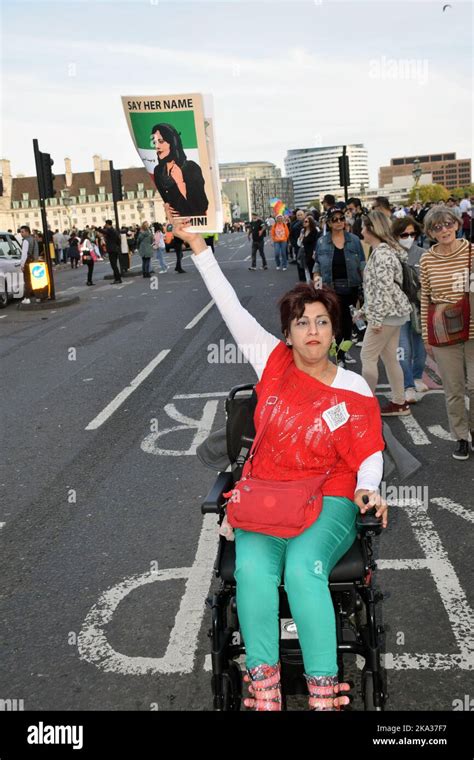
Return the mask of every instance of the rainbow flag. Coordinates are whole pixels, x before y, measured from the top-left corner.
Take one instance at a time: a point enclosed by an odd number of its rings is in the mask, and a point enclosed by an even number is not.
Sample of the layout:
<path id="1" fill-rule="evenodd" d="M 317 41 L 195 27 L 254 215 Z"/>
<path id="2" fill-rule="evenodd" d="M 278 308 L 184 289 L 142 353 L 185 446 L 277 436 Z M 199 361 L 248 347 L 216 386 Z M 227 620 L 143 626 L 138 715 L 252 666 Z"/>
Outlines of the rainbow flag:
<path id="1" fill-rule="evenodd" d="M 277 198 L 272 198 L 274 199 L 270 199 L 270 205 L 272 209 L 274 216 L 281 215 L 289 215 L 289 211 L 285 204 L 282 200 Z"/>

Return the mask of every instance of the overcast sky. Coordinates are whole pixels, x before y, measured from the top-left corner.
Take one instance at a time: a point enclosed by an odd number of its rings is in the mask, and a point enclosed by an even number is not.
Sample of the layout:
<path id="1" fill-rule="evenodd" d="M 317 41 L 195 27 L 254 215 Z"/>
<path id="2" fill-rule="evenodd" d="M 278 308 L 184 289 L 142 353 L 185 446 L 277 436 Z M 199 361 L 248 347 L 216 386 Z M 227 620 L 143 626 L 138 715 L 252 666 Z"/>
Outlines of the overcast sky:
<path id="1" fill-rule="evenodd" d="M 119 96 L 124 95 L 156 95 L 168 93 L 203 92 L 212 94 L 219 161 L 270 160 L 282 168 L 286 149 L 347 143 L 364 143 L 368 150 L 371 185 L 377 185 L 377 170 L 394 156 L 452 151 L 461 159 L 472 155 L 472 6 L 470 0 L 453 0 L 444 12 L 445 0 L 377 1 L 356 0 L 260 1 L 221 0 L 217 2 L 166 0 L 59 0 L 3 0 L 1 63 L 2 87 L 0 156 L 11 159 L 12 173 L 33 174 L 32 137 L 39 137 L 40 147 L 53 155 L 57 172 L 64 172 L 64 156 L 72 158 L 73 171 L 91 170 L 93 153 L 114 161 L 116 168 L 141 165 L 129 135 Z"/>

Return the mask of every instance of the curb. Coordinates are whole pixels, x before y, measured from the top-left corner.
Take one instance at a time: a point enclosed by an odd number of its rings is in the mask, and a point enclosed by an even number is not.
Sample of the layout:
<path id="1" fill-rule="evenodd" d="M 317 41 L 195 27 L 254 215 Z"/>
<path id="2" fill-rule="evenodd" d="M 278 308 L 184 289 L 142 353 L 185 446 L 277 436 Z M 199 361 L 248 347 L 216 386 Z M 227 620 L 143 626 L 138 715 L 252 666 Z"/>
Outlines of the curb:
<path id="1" fill-rule="evenodd" d="M 40 303 L 20 304 L 17 305 L 17 309 L 21 311 L 34 311 L 51 310 L 66 307 L 80 302 L 80 298 L 78 295 L 68 296 L 63 296 L 59 295 L 55 300 L 47 300 Z"/>

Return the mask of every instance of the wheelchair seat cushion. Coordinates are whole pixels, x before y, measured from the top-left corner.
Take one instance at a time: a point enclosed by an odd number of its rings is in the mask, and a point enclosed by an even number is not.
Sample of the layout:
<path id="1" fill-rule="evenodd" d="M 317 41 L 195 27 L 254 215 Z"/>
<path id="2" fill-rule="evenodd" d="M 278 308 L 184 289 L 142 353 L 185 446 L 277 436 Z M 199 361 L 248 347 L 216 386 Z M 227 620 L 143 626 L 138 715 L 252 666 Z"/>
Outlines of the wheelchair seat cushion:
<path id="1" fill-rule="evenodd" d="M 350 582 L 363 579 L 365 575 L 365 566 L 360 539 L 356 538 L 351 547 L 339 561 L 330 573 L 329 582 Z M 222 539 L 224 543 L 221 555 L 218 569 L 221 577 L 225 582 L 235 584 L 234 572 L 235 568 L 235 542 Z"/>

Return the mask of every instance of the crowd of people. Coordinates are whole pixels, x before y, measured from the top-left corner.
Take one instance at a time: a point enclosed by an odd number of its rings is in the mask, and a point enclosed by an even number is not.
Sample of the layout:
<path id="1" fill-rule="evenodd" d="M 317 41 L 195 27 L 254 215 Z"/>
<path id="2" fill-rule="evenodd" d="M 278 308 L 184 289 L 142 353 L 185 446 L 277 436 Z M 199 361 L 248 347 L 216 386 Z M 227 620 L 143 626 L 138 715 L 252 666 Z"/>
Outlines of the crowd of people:
<path id="1" fill-rule="evenodd" d="M 322 209 L 296 209 L 289 215 L 263 218 L 255 212 L 247 226 L 248 237 L 251 242 L 251 271 L 257 271 L 257 253 L 261 259 L 261 270 L 269 270 L 268 256 L 265 252 L 265 238 L 272 243 L 276 271 L 286 271 L 290 263 L 295 265 L 299 281 L 330 287 L 338 297 L 341 318 L 334 345 L 337 364 L 344 368 L 357 361 L 346 346 L 361 346 L 362 375 L 374 393 L 378 380 L 378 361 L 382 360 L 391 390 L 391 401 L 380 408 L 383 416 L 406 416 L 429 389 L 423 379 L 427 353 L 435 360 L 445 389 L 450 430 L 457 442 L 453 456 L 458 459 L 468 459 L 468 441 L 474 434 L 474 399 L 468 414 L 463 397 L 474 392 L 474 359 L 471 355 L 471 341 L 435 346 L 429 344 L 428 327 L 430 304 L 456 304 L 460 298 L 459 288 L 452 287 L 471 269 L 470 246 L 472 239 L 472 204 L 468 194 L 461 200 L 451 196 L 447 201 L 415 203 L 408 207 L 393 207 L 385 196 L 376 197 L 371 210 L 364 208 L 359 198 L 351 198 L 345 203 L 328 194 L 323 198 Z"/>
<path id="2" fill-rule="evenodd" d="M 463 397 L 474 392 L 474 355 L 470 341 L 438 346 L 430 343 L 428 332 L 430 304 L 456 304 L 460 297 L 459 288 L 452 287 L 471 269 L 472 205 L 468 196 L 461 200 L 451 197 L 445 202 L 414 203 L 410 206 L 393 208 L 386 197 L 377 197 L 371 210 L 364 208 L 359 198 L 353 197 L 345 203 L 328 194 L 323 198 L 322 209 L 296 209 L 289 215 L 263 218 L 255 212 L 245 227 L 251 246 L 250 271 L 257 271 L 257 253 L 261 260 L 261 269 L 269 270 L 264 241 L 268 237 L 272 244 L 276 271 L 285 271 L 294 264 L 299 281 L 329 287 L 335 294 L 339 303 L 340 319 L 332 351 L 338 365 L 344 368 L 357 362 L 351 350 L 354 345 L 361 347 L 362 375 L 373 393 L 378 383 L 378 361 L 382 360 L 391 390 L 391 400 L 380 409 L 383 416 L 406 416 L 429 389 L 423 379 L 427 353 L 435 360 L 445 389 L 450 430 L 457 442 L 453 457 L 466 460 L 469 455 L 469 438 L 474 438 L 474 400 L 468 415 Z M 93 286 L 94 261 L 108 259 L 113 273 L 112 284 L 119 284 L 131 265 L 131 256 L 135 252 L 141 256 L 143 278 L 151 277 L 151 262 L 155 258 L 163 275 L 169 270 L 163 254 L 173 248 L 176 255 L 175 272 L 183 274 L 182 259 L 185 242 L 156 223 L 118 229 L 108 219 L 103 228 L 86 226 L 83 230 L 49 232 L 56 263 L 69 263 L 73 270 L 83 264 L 87 269 L 86 285 Z M 24 226 L 18 234 L 25 261 L 44 256 L 43 235 Z M 209 235 L 204 241 L 213 251 L 216 235 Z M 25 277 L 25 301 L 29 302 L 31 294 Z"/>

